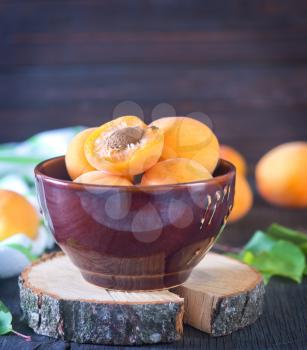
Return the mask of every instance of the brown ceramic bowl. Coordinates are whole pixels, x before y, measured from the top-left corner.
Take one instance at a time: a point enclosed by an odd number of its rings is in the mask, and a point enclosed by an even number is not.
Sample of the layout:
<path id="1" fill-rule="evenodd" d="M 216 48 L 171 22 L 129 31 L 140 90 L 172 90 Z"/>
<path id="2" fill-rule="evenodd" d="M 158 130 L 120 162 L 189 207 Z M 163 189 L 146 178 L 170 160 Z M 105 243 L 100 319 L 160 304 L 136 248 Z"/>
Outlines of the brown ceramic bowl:
<path id="1" fill-rule="evenodd" d="M 36 182 L 41 208 L 47 223 L 59 245 L 77 267 L 87 281 L 105 288 L 130 291 L 143 290 L 155 290 L 173 287 L 186 281 L 195 266 L 212 246 L 225 224 L 233 203 L 235 172 L 234 167 L 228 162 L 220 160 L 213 179 L 199 182 L 172 185 L 152 186 L 135 186 L 131 187 L 88 185 L 71 182 L 65 168 L 64 156 L 43 161 L 35 168 Z"/>

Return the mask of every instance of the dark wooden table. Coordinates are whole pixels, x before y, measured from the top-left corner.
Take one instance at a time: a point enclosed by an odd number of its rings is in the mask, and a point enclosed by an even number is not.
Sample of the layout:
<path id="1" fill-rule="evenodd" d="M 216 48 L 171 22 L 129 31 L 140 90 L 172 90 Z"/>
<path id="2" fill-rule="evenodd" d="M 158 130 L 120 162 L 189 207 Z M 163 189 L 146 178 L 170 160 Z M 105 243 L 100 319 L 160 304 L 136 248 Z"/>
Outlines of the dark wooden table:
<path id="1" fill-rule="evenodd" d="M 282 350 L 307 349 L 307 336 L 306 332 L 307 318 L 307 281 L 300 285 L 276 278 L 266 287 L 265 308 L 264 313 L 256 323 L 251 326 L 236 332 L 229 336 L 214 338 L 191 327 L 185 326 L 183 339 L 179 342 L 168 345 L 164 344 L 153 346 L 131 347 L 126 347 L 127 349 L 198 349 L 202 348 L 210 350 L 225 349 L 238 350 L 255 349 L 271 349 Z M 14 317 L 14 329 L 18 331 L 32 336 L 32 342 L 26 342 L 20 337 L 13 335 L 4 336 L 0 337 L 0 349 L 6 350 L 27 349 L 53 350 L 68 349 L 85 349 L 91 350 L 98 349 L 124 349 L 125 347 L 116 347 L 91 345 L 87 344 L 81 345 L 74 343 L 68 343 L 43 336 L 35 335 L 31 329 L 20 319 L 20 315 L 18 291 L 16 278 L 1 281 L 0 298 L 9 306 L 13 313 Z"/>
<path id="2" fill-rule="evenodd" d="M 292 140 L 307 140 L 307 2 L 302 0 L 229 1 L 177 0 L 116 0 L 110 1 L 90 0 L 0 0 L 0 142 L 19 141 L 43 130 L 80 124 L 91 126 L 98 125 L 119 113 L 115 106 L 124 101 L 133 101 L 139 105 L 146 121 L 167 112 L 154 109 L 159 103 L 168 103 L 174 107 L 178 115 L 200 111 L 208 115 L 220 140 L 237 148 L 246 156 L 249 164 L 249 177 L 252 184 L 255 162 L 267 151 L 280 143 Z M 261 319 L 252 326 L 226 337 L 216 339 L 186 326 L 184 339 L 176 344 L 155 346 L 151 348 L 225 349 L 307 349 L 307 281 L 300 285 L 275 278 L 267 287 L 265 311 Z M 222 238 L 224 244 L 242 245 L 256 229 L 264 228 L 274 221 L 296 228 L 307 230 L 306 210 L 296 211 L 272 207 L 258 198 L 255 191 L 256 198 L 254 208 L 248 216 L 238 223 L 227 227 Z M 34 335 L 30 344 L 13 335 L 0 337 L 0 349 L 103 349 L 95 346 L 70 344 L 35 335 L 20 319 L 16 278 L 0 282 L 0 298 L 13 310 L 15 330 Z M 135 112 L 135 106 L 126 104 L 124 111 L 129 114 Z"/>
<path id="3" fill-rule="evenodd" d="M 265 306 L 263 315 L 252 325 L 236 332 L 228 336 L 214 338 L 189 326 L 185 326 L 183 339 L 181 341 L 167 345 L 163 344 L 152 346 L 128 347 L 115 347 L 84 344 L 68 343 L 63 341 L 37 335 L 22 321 L 19 304 L 19 298 L 17 282 L 17 277 L 0 281 L 0 300 L 3 300 L 13 312 L 14 320 L 14 329 L 27 335 L 31 335 L 32 341 L 27 343 L 20 337 L 13 335 L 9 335 L 0 337 L 0 349 L 6 350 L 27 349 L 53 350 L 70 349 L 96 350 L 111 349 L 194 349 L 223 350 L 228 349 L 230 350 L 265 349 L 288 350 L 307 349 L 307 335 L 306 331 L 307 319 L 307 279 L 300 285 L 278 278 L 274 278 L 266 288 Z"/>

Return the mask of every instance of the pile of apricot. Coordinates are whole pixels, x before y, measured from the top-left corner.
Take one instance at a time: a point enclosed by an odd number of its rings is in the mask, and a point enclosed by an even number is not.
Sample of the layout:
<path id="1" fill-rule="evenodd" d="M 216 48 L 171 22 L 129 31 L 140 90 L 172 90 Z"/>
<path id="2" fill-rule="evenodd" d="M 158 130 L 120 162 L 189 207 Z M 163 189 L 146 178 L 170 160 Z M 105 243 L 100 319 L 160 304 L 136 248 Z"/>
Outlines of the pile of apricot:
<path id="1" fill-rule="evenodd" d="M 141 185 L 147 186 L 154 185 L 184 183 L 210 179 L 219 159 L 219 143 L 211 129 L 201 122 L 188 117 L 172 117 L 157 119 L 148 126 L 136 116 L 123 116 L 95 128 L 87 129 L 76 135 L 69 145 L 65 159 L 68 173 L 73 181 L 86 184 L 125 186 L 132 186 L 136 175 L 141 176 Z"/>

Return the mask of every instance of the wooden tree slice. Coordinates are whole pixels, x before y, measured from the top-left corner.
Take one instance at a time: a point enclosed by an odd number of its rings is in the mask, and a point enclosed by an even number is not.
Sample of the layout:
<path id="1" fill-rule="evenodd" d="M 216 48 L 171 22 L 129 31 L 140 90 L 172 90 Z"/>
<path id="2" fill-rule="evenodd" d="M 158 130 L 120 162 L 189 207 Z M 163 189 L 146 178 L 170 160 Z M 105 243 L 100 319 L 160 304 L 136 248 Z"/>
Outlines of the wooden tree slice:
<path id="1" fill-rule="evenodd" d="M 209 253 L 196 267 L 185 284 L 172 290 L 174 292 L 184 298 L 185 306 L 184 322 L 196 328 L 216 336 L 225 335 L 244 327 L 256 321 L 262 312 L 264 301 L 264 286 L 262 278 L 260 274 L 250 267 L 234 259 L 222 255 Z"/>
<path id="2" fill-rule="evenodd" d="M 82 343 L 93 343 L 126 345 L 165 342 L 170 342 L 180 339 L 183 331 L 183 299 L 168 291 L 160 291 L 143 293 L 110 291 L 87 283 L 82 277 L 80 273 L 63 253 L 54 253 L 46 256 L 26 269 L 19 278 L 21 305 L 25 320 L 36 333 L 49 336 Z"/>
<path id="3" fill-rule="evenodd" d="M 181 337 L 183 330 L 183 297 L 185 311 L 184 322 L 190 325 L 215 336 L 225 335 L 254 322 L 262 312 L 263 306 L 264 287 L 261 275 L 248 266 L 236 260 L 210 252 L 194 270 L 186 283 L 172 291 L 138 292 L 128 292 L 110 291 L 90 284 L 83 279 L 80 273 L 63 253 L 49 254 L 26 269 L 22 274 L 19 281 L 20 287 L 21 305 L 26 321 L 37 333 L 70 341 L 126 345 L 175 341 Z"/>

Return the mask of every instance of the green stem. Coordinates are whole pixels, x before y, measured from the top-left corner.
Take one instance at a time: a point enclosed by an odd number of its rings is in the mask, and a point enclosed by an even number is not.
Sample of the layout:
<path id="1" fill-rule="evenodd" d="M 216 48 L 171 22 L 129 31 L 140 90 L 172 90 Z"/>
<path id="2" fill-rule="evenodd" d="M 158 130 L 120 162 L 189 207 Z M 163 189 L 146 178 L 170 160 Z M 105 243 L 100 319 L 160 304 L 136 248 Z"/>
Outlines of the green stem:
<path id="1" fill-rule="evenodd" d="M 42 161 L 41 160 L 41 159 L 29 157 L 13 156 L 0 156 L 0 161 L 3 162 L 13 163 L 22 164 L 36 164 Z"/>

